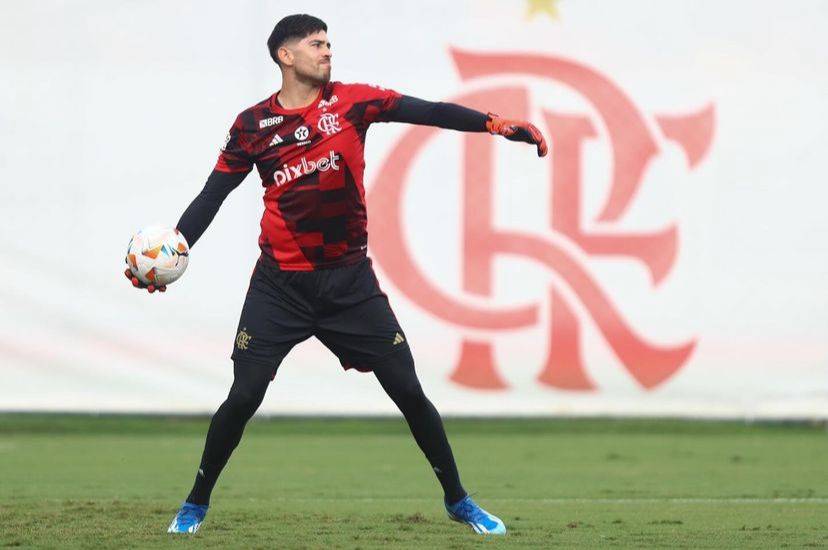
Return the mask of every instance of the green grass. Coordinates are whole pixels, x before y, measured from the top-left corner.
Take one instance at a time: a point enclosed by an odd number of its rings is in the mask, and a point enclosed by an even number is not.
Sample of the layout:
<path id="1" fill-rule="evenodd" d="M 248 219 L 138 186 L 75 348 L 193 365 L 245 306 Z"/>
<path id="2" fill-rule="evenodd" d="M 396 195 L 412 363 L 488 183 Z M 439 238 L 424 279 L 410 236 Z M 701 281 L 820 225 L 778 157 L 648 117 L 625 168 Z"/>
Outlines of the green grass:
<path id="1" fill-rule="evenodd" d="M 635 420 L 449 420 L 446 425 L 465 485 L 483 506 L 502 517 L 511 531 L 505 538 L 485 539 L 444 517 L 437 483 L 401 419 L 364 420 L 282 419 L 253 421 L 217 487 L 208 520 L 196 536 L 169 536 L 163 531 L 191 485 L 209 419 L 185 418 L 0 414 L 0 546 L 100 547 L 345 548 L 406 547 L 428 548 L 527 547 L 685 547 L 690 548 L 779 547 L 828 547 L 828 436 L 824 425 L 750 425 L 738 423 Z"/>

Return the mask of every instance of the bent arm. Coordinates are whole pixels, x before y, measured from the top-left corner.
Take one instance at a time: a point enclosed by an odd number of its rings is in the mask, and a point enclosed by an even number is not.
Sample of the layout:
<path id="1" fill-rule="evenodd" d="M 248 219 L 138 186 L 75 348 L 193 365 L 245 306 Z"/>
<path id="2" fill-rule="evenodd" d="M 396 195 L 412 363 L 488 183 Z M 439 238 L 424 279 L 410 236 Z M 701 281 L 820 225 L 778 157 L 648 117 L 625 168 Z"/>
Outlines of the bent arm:
<path id="1" fill-rule="evenodd" d="M 452 103 L 436 102 L 431 102 L 414 97 L 403 95 L 395 107 L 382 115 L 379 120 L 389 122 L 400 122 L 431 126 L 467 132 L 484 132 L 488 131 L 486 124 L 489 119 L 487 114 Z"/>
<path id="2" fill-rule="evenodd" d="M 183 234 L 191 248 L 205 231 L 217 213 L 222 203 L 232 190 L 236 188 L 244 179 L 248 172 L 227 173 L 214 169 L 208 178 L 202 191 L 198 194 L 185 211 L 178 222 L 177 227 Z"/>

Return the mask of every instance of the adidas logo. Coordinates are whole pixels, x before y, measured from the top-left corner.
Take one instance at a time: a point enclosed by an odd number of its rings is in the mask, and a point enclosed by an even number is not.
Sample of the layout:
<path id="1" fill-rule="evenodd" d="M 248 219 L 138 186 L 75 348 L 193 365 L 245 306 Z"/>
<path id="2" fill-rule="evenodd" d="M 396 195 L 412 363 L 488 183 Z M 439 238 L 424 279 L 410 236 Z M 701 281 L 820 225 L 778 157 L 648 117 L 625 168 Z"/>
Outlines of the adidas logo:
<path id="1" fill-rule="evenodd" d="M 275 134 L 269 145 L 270 146 L 275 146 L 280 144 L 284 141 L 283 140 L 279 135 L 280 134 Z"/>
<path id="2" fill-rule="evenodd" d="M 395 340 L 394 338 L 393 345 L 397 345 L 406 341 L 400 333 L 396 333 Z"/>

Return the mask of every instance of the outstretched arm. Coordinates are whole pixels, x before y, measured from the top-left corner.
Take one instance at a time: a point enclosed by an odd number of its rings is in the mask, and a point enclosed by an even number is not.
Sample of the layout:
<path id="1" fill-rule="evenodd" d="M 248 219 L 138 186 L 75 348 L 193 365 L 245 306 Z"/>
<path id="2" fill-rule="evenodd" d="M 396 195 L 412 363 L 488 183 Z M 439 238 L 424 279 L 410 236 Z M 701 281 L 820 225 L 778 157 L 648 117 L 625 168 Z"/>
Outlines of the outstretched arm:
<path id="1" fill-rule="evenodd" d="M 529 122 L 505 119 L 491 113 L 487 114 L 452 103 L 432 102 L 404 95 L 394 108 L 382 114 L 379 121 L 400 122 L 431 126 L 468 132 L 486 132 L 503 136 L 513 141 L 519 141 L 536 145 L 539 157 L 547 155 L 547 147 L 544 137 L 538 129 Z"/>
<path id="2" fill-rule="evenodd" d="M 456 104 L 440 102 L 432 102 L 409 96 L 403 95 L 394 108 L 382 114 L 379 121 L 400 122 L 423 125 L 433 126 L 467 132 L 483 132 L 487 131 L 486 123 L 489 115 Z"/>

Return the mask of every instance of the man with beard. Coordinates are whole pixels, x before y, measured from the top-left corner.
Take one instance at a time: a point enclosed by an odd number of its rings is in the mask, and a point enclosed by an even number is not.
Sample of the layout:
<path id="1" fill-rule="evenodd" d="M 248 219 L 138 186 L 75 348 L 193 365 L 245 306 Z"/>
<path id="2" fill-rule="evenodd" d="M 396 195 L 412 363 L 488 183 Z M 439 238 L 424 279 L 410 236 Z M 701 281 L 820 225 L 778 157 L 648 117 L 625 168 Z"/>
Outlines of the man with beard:
<path id="1" fill-rule="evenodd" d="M 264 188 L 264 209 L 259 240 L 261 254 L 251 279 L 234 342 L 234 381 L 227 398 L 212 418 L 194 486 L 167 531 L 196 533 L 205 517 L 213 487 L 286 354 L 298 343 L 314 335 L 337 356 L 343 367 L 373 373 L 404 416 L 417 443 L 428 460 L 444 492 L 444 502 L 449 518 L 469 525 L 478 534 L 505 534 L 503 521 L 479 507 L 464 490 L 439 413 L 425 395 L 416 374 L 409 343 L 377 281 L 367 254 L 367 218 L 363 184 L 365 138 L 368 127 L 374 122 L 404 122 L 471 132 L 488 132 L 537 146 L 539 157 L 548 152 L 543 136 L 533 125 L 447 103 L 433 103 L 374 86 L 331 82 L 331 50 L 325 22 L 303 13 L 279 20 L 267 42 L 269 53 L 282 72 L 282 87 L 278 92 L 242 112 L 233 123 L 215 166 L 203 189 L 180 218 L 178 226 L 192 248 L 212 220 L 226 196 L 256 167 Z M 142 286 L 127 269 L 126 273 L 135 286 Z M 149 286 L 149 292 L 166 288 Z"/>

